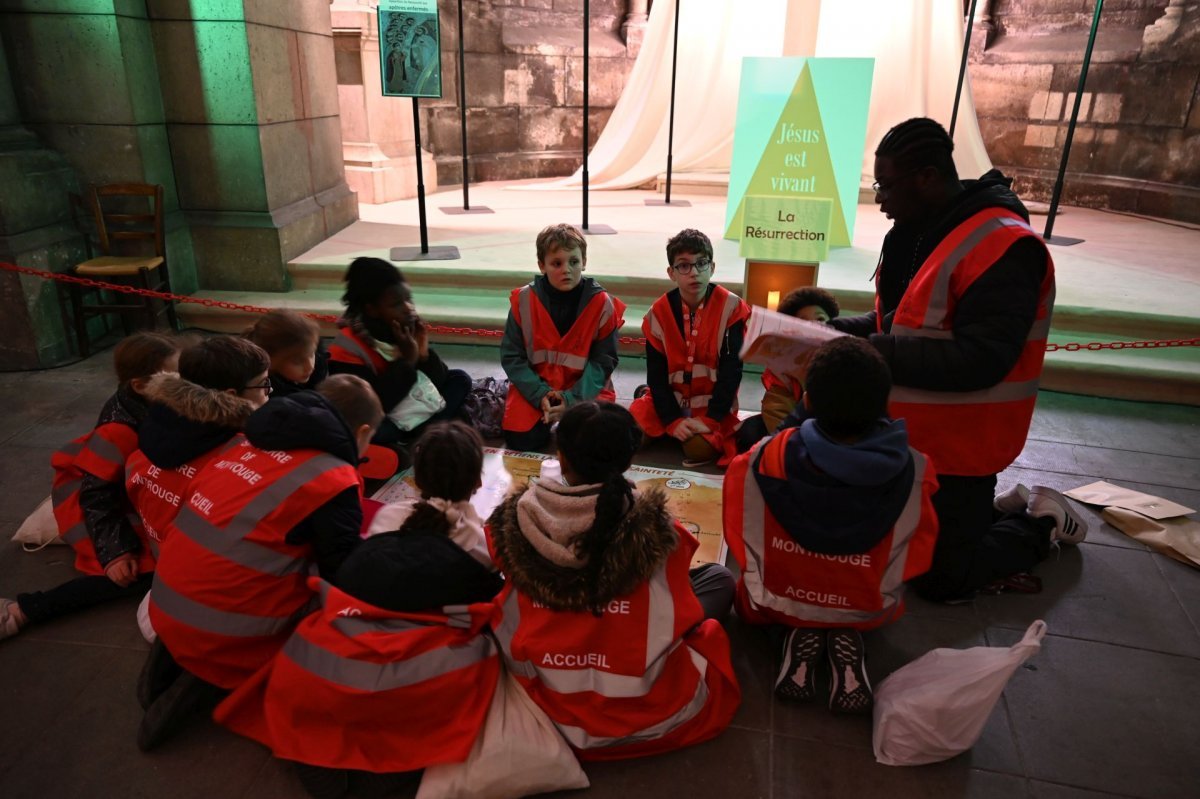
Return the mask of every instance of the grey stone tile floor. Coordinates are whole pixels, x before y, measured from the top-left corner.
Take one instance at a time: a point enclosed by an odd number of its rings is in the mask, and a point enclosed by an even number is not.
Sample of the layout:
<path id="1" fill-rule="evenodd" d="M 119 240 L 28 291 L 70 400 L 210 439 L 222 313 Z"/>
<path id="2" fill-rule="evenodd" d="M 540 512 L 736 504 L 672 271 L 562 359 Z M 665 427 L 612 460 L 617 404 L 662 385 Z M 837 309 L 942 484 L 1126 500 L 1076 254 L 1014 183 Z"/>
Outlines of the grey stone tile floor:
<path id="1" fill-rule="evenodd" d="M 1037 617 L 1050 625 L 1041 652 L 1012 678 L 975 748 L 943 764 L 894 769 L 874 762 L 869 719 L 834 717 L 820 706 L 788 706 L 773 701 L 771 691 L 776 654 L 762 633 L 730 617 L 727 624 L 745 699 L 730 729 L 710 743 L 655 758 L 587 766 L 591 797 L 957 797 L 1084 799 L 1110 796 L 1185 797 L 1200 796 L 1200 572 L 1151 552 L 1102 522 L 1094 508 L 1082 510 L 1092 529 L 1085 544 L 1055 553 L 1036 570 L 1045 582 L 1043 594 L 982 597 L 969 604 L 942 607 L 914 599 L 901 622 L 868 635 L 869 671 L 875 682 L 933 647 L 1007 646 Z M 205 797 L 303 797 L 294 773 L 259 746 L 201 720 L 152 754 L 141 754 L 133 744 L 140 715 L 132 690 L 147 647 L 136 630 L 134 602 L 120 602 L 24 632 L 0 644 L 0 797 Z M 1197 507 L 1200 502 L 1200 408 L 1117 401 L 1042 392 L 1025 453 L 1001 478 L 1002 487 L 1017 481 L 1065 489 L 1104 478 Z M 90 428 L 101 405 L 113 390 L 107 351 L 78 364 L 57 370 L 0 376 L 0 597 L 55 585 L 74 576 L 68 550 L 57 546 L 26 554 L 7 539 L 50 489 L 52 450 Z M 494 348 L 440 347 L 446 361 L 477 376 L 499 373 Z M 639 382 L 643 361 L 629 357 L 617 374 L 618 394 L 627 402 Z M 761 395 L 756 376 L 746 375 L 742 407 L 756 409 Z M 647 462 L 669 462 L 672 452 L 662 447 L 647 450 Z"/>

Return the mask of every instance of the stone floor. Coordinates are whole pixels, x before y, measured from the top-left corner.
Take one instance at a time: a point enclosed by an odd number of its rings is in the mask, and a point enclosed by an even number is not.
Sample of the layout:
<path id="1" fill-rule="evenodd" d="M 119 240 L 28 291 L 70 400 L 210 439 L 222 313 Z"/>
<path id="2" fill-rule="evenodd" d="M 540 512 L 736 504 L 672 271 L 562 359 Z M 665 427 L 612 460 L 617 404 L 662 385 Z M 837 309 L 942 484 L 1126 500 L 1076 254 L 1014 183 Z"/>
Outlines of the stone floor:
<path id="1" fill-rule="evenodd" d="M 1040 654 L 1014 675 L 975 749 L 944 764 L 915 768 L 890 768 L 874 763 L 868 719 L 834 717 L 820 707 L 791 707 L 771 701 L 774 653 L 758 632 L 728 620 L 744 700 L 731 728 L 711 743 L 656 758 L 587 767 L 594 797 L 692 796 L 700 797 L 949 796 L 1062 799 L 1108 796 L 1193 797 L 1200 782 L 1200 574 L 1126 538 L 1086 509 L 1092 532 L 1084 545 L 1055 553 L 1037 570 L 1046 582 L 1044 594 L 979 599 L 971 605 L 939 606 L 917 601 L 898 624 L 869 636 L 870 670 L 875 681 L 931 648 L 1012 644 L 1032 620 L 1044 618 L 1050 629 Z M 261 748 L 205 721 L 197 724 L 150 756 L 139 753 L 133 742 L 140 715 L 132 689 L 146 649 L 134 622 L 134 603 L 128 601 L 26 631 L 0 647 L 0 797 L 165 797 L 300 797 L 304 794 L 294 775 Z M 1066 488 L 1105 478 L 1200 508 L 1200 409 L 1042 393 L 1025 453 L 1001 480 Z M 52 371 L 0 375 L 0 535 L 6 539 L 49 490 L 51 450 L 90 428 L 101 404 L 112 391 L 107 352 L 76 365 Z M 31 555 L 6 542 L 0 549 L 0 595 L 54 585 L 72 576 L 67 549 L 52 547 Z M 447 347 L 445 359 L 480 376 L 496 371 L 494 350 Z M 641 363 L 631 359 L 617 384 L 622 398 L 631 396 Z M 749 379 L 743 405 L 757 402 Z"/>

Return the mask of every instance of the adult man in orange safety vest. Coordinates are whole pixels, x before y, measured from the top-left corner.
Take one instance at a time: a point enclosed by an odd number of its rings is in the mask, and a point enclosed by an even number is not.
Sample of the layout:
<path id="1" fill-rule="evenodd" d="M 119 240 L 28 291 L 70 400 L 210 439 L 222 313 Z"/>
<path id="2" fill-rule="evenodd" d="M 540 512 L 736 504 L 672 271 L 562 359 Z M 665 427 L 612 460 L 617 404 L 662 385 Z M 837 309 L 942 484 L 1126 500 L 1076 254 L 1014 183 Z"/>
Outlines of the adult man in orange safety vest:
<path id="1" fill-rule="evenodd" d="M 889 363 L 893 382 L 889 415 L 906 420 L 912 446 L 928 454 L 937 468 L 940 488 L 933 500 L 941 528 L 931 570 L 911 584 L 926 598 L 945 601 L 968 597 L 985 586 L 1033 589 L 1037 581 L 1022 576 L 1047 555 L 1053 542 L 1079 543 L 1087 528 L 1063 497 L 1049 488 L 1018 486 L 995 498 L 996 474 L 1008 467 L 1022 450 L 1033 412 L 1054 299 L 1054 266 L 1044 243 L 1028 224 L 1028 212 L 1010 188 L 1011 181 L 994 169 L 977 181 L 960 181 L 952 159 L 953 142 L 936 121 L 917 117 L 891 128 L 875 151 L 876 202 L 894 225 L 885 238 L 876 275 L 876 310 L 864 316 L 834 319 L 831 326 L 869 339 Z"/>

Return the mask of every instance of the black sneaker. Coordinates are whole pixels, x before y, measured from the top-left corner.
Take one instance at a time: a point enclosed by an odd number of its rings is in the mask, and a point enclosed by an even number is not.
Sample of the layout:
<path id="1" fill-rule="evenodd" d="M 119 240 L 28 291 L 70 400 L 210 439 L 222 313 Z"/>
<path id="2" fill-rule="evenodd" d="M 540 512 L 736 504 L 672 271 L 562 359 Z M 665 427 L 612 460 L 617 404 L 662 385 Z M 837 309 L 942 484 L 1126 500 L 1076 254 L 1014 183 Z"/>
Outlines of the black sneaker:
<path id="1" fill-rule="evenodd" d="M 815 670 L 821 654 L 824 642 L 824 633 L 815 630 L 791 629 L 784 640 L 782 659 L 774 690 L 776 696 L 783 700 L 795 702 L 811 702 L 815 697 Z"/>
<path id="2" fill-rule="evenodd" d="M 174 660 L 159 638 L 153 642 L 141 671 L 137 685 L 137 699 L 143 710 L 147 710 L 151 705 L 182 673 L 182 669 Z"/>
<path id="3" fill-rule="evenodd" d="M 873 694 L 865 668 L 865 647 L 860 633 L 853 629 L 837 629 L 829 632 L 828 652 L 832 673 L 829 703 L 830 711 L 841 713 L 868 713 L 873 705 Z"/>
<path id="4" fill-rule="evenodd" d="M 225 692 L 184 670 L 180 675 L 146 710 L 137 733 L 137 747 L 144 752 L 149 752 L 170 738 L 192 718 L 203 710 L 211 710 L 219 701 Z"/>

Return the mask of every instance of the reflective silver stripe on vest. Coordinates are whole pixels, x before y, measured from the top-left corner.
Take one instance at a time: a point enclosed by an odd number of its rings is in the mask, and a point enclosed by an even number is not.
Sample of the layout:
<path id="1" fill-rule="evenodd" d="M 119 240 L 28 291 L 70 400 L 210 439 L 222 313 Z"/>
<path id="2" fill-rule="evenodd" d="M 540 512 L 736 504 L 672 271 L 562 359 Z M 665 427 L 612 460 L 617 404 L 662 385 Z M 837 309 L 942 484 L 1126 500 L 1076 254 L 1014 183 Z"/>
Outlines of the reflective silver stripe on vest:
<path id="1" fill-rule="evenodd" d="M 939 391 L 927 390 L 894 385 L 889 396 L 889 402 L 935 405 L 966 405 L 1021 401 L 1036 396 L 1039 385 L 1039 378 L 1027 381 L 1017 382 L 1002 382 L 986 389 L 969 392 Z"/>
<path id="2" fill-rule="evenodd" d="M 295 612 L 285 617 L 267 617 L 215 609 L 190 599 L 173 590 L 163 579 L 160 572 L 155 572 L 152 588 L 152 603 L 169 617 L 197 629 L 224 636 L 249 638 L 272 636 L 286 631 L 311 612 L 312 603 L 307 603 Z"/>
<path id="3" fill-rule="evenodd" d="M 603 308 L 596 325 L 597 334 L 604 328 L 613 317 L 615 309 L 611 295 L 606 294 Z"/>
<path id="4" fill-rule="evenodd" d="M 892 530 L 892 544 L 888 556 L 888 564 L 879 587 L 884 600 L 882 608 L 878 611 L 831 608 L 801 601 L 771 593 L 763 581 L 763 565 L 766 555 L 765 533 L 767 509 L 755 478 L 755 465 L 760 455 L 753 456 L 746 470 L 743 495 L 742 532 L 748 561 L 743 576 L 748 594 L 755 605 L 773 610 L 794 619 L 833 624 L 866 622 L 891 613 L 903 590 L 902 580 L 905 563 L 905 549 L 920 523 L 924 474 L 927 468 L 927 459 L 919 452 L 910 448 L 914 461 L 913 483 L 907 501 Z"/>
<path id="5" fill-rule="evenodd" d="M 898 337 L 918 337 L 943 340 L 950 340 L 956 338 L 953 330 L 917 328 L 897 324 L 893 324 L 890 330 L 891 334 Z"/>
<path id="6" fill-rule="evenodd" d="M 379 692 L 412 686 L 479 663 L 493 654 L 495 645 L 491 638 L 480 634 L 464 645 L 442 646 L 396 662 L 377 663 L 344 657 L 314 644 L 299 634 L 293 634 L 282 648 L 282 653 L 301 668 L 326 681 L 360 691 Z M 379 632 L 392 632 L 381 624 Z"/>
<path id="7" fill-rule="evenodd" d="M 924 328 L 937 329 L 947 317 L 950 297 L 950 283 L 951 277 L 961 261 L 982 241 L 990 235 L 1006 227 L 1022 228 L 1035 236 L 1030 226 L 1021 220 L 1005 217 L 997 217 L 981 223 L 964 238 L 947 256 L 939 266 L 923 322 Z"/>
<path id="8" fill-rule="evenodd" d="M 582 371 L 587 365 L 587 357 L 554 350 L 536 350 L 529 353 L 529 360 L 531 364 L 548 363 Z"/>
<path id="9" fill-rule="evenodd" d="M 88 535 L 86 527 L 86 523 L 81 521 L 60 535 L 63 541 L 71 545 L 81 542 L 87 539 Z"/>
<path id="10" fill-rule="evenodd" d="M 93 434 L 89 438 L 85 449 L 94 453 L 102 459 L 108 462 L 118 464 L 124 464 L 125 457 L 117 445 L 97 434 Z"/>
<path id="11" fill-rule="evenodd" d="M 737 297 L 730 292 L 726 292 L 724 307 L 722 308 L 719 327 L 719 337 L 722 341 L 728 327 L 730 318 L 739 305 L 739 301 Z"/>
<path id="12" fill-rule="evenodd" d="M 512 641 L 520 622 L 518 598 L 515 591 L 511 592 L 502 609 L 503 615 L 501 623 L 494 631 L 510 671 L 519 676 L 540 680 L 548 689 L 565 694 L 587 692 L 595 692 L 609 698 L 628 698 L 646 696 L 664 671 L 671 654 L 684 643 L 674 639 L 674 606 L 663 566 L 650 583 L 650 617 L 646 640 L 647 666 L 644 674 L 635 676 L 611 673 L 590 668 L 576 669 L 561 669 L 539 666 L 527 660 L 515 660 L 512 656 Z M 666 619 L 657 618 L 655 614 L 660 614 Z M 661 586 L 653 585 L 661 579 Z"/>
<path id="13" fill-rule="evenodd" d="M 604 737 L 591 735 L 581 728 L 564 724 L 556 724 L 559 730 L 571 745 L 579 749 L 596 749 L 621 746 L 661 738 L 699 714 L 708 701 L 709 691 L 705 678 L 708 664 L 706 660 L 696 652 L 689 648 L 688 652 L 699 674 L 697 689 L 688 703 L 666 719 L 630 735 L 619 737 Z"/>
<path id="14" fill-rule="evenodd" d="M 392 633 L 410 631 L 427 625 L 404 619 L 365 619 L 359 616 L 338 616 L 332 622 L 332 626 L 347 637 L 353 637 L 372 632 L 387 632 Z"/>
<path id="15" fill-rule="evenodd" d="M 239 565 L 269 575 L 284 576 L 306 569 L 305 560 L 244 539 L 289 496 L 304 485 L 328 472 L 347 466 L 345 462 L 331 455 L 320 454 L 294 468 L 257 495 L 222 529 L 200 516 L 189 504 L 182 507 L 176 518 L 175 527 L 202 548 Z"/>
<path id="16" fill-rule="evenodd" d="M 664 336 L 664 332 L 658 319 L 652 307 L 647 313 L 645 318 L 649 320 L 650 328 L 650 337 L 661 344 L 665 347 Z"/>
<path id="17" fill-rule="evenodd" d="M 69 497 L 80 489 L 83 478 L 77 478 L 51 488 L 52 506 L 56 508 L 66 501 Z"/>
<path id="18" fill-rule="evenodd" d="M 473 624 L 473 620 L 468 605 L 448 605 L 442 607 L 442 612 L 447 618 L 446 623 L 452 627 L 464 629 L 469 629 Z"/>
<path id="19" fill-rule="evenodd" d="M 377 371 L 373 360 L 370 355 L 357 340 L 349 336 L 344 329 L 340 328 L 332 343 L 337 346 L 350 352 L 360 358 L 364 365 L 373 372 Z"/>
<path id="20" fill-rule="evenodd" d="M 534 351 L 533 326 L 531 303 L 531 297 L 533 290 L 531 283 L 519 289 L 518 298 L 518 308 L 521 322 L 520 326 L 523 334 L 527 356 L 532 361 Z"/>

